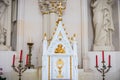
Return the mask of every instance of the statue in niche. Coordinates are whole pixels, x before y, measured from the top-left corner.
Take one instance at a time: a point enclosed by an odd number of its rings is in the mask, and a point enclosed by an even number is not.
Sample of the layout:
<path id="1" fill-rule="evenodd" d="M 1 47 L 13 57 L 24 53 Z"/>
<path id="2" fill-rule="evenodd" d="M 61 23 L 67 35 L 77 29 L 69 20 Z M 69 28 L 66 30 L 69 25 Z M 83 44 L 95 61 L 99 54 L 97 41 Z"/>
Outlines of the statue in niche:
<path id="1" fill-rule="evenodd" d="M 7 0 L 0 0 L 0 50 L 8 50 L 7 46 L 5 46 L 6 42 L 5 43 L 6 39 L 6 35 L 7 29 L 6 23 L 7 17 L 7 9 L 9 5 L 9 1 Z"/>
<path id="2" fill-rule="evenodd" d="M 55 53 L 65 53 L 65 51 L 62 44 L 59 44 L 57 48 L 55 49 Z"/>
<path id="3" fill-rule="evenodd" d="M 91 5 L 93 9 L 92 12 L 93 10 L 93 22 L 95 33 L 94 45 L 93 50 L 114 50 L 114 48 L 112 42 L 112 33 L 114 30 L 114 28 L 112 16 L 112 8 L 113 0 L 94 0 L 96 1 L 92 1 Z"/>

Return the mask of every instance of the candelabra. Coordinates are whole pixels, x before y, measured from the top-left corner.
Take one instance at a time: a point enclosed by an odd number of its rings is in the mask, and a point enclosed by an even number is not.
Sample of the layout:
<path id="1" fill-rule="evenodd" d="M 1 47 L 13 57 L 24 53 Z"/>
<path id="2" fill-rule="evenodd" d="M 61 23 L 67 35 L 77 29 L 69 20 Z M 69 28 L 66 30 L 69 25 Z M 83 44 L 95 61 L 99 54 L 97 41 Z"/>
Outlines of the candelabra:
<path id="1" fill-rule="evenodd" d="M 104 55 L 104 51 L 102 51 L 102 60 L 101 64 L 102 62 L 102 66 L 103 67 L 99 68 L 98 63 L 98 56 L 96 54 L 96 67 L 95 65 L 96 68 L 102 75 L 103 80 L 105 80 L 105 73 L 106 73 L 110 70 L 111 66 L 111 56 L 109 54 L 108 59 L 108 66 L 105 65 Z"/>
<path id="2" fill-rule="evenodd" d="M 111 66 L 107 66 L 105 65 L 105 61 L 102 61 L 103 66 L 100 68 L 97 66 L 95 66 L 97 70 L 101 73 L 102 73 L 103 80 L 105 80 L 105 73 L 106 73 L 110 70 Z"/>
<path id="3" fill-rule="evenodd" d="M 27 70 L 27 67 L 25 65 L 24 67 L 22 63 L 24 62 L 20 60 L 18 66 L 17 67 L 13 64 L 12 66 L 13 70 L 19 74 L 18 77 L 19 75 L 19 80 L 21 80 L 22 73 Z"/>
<path id="4" fill-rule="evenodd" d="M 31 60 L 32 52 L 31 54 L 33 43 L 30 42 L 28 43 L 27 44 L 29 48 L 28 59 L 28 64 L 25 66 L 29 68 L 27 69 L 34 68 L 34 65 L 31 64 Z"/>

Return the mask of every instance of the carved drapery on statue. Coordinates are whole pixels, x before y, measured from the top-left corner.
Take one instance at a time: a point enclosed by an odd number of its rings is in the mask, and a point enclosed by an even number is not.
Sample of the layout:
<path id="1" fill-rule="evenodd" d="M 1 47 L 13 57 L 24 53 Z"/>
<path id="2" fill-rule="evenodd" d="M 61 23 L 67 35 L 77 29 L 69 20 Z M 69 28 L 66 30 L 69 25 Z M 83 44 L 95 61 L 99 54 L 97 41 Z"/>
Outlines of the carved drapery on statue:
<path id="1" fill-rule="evenodd" d="M 8 43 L 7 37 L 8 38 L 7 36 L 11 36 L 9 35 L 11 34 L 8 35 L 8 29 L 9 31 L 8 24 L 8 20 L 11 20 L 7 18 L 11 17 L 9 16 L 8 15 L 8 9 L 10 5 L 10 1 L 8 0 L 0 0 L 0 50 L 10 50 L 10 47 L 7 47 L 11 45 L 7 45 Z M 10 24 L 9 23 L 9 25 L 10 25 Z M 10 40 L 10 39 L 9 38 L 9 40 Z M 10 44 L 10 43 L 9 42 L 9 44 Z"/>
<path id="2" fill-rule="evenodd" d="M 112 6 L 113 0 L 95 0 L 95 1 L 93 0 L 92 4 L 91 5 L 93 8 L 93 23 L 95 31 L 95 36 L 93 50 L 114 50 L 114 47 L 112 43 L 112 33 L 114 30 L 114 28 L 112 16 Z"/>

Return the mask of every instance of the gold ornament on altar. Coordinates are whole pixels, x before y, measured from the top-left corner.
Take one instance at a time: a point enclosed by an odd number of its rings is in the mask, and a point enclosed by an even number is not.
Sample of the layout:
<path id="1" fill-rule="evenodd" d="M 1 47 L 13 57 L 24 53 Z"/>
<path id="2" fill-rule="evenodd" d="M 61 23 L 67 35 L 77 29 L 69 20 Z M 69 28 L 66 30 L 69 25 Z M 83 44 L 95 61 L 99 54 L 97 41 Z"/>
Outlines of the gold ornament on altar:
<path id="1" fill-rule="evenodd" d="M 60 1 L 58 8 L 58 13 L 60 18 L 61 17 L 63 13 L 63 10 L 65 10 L 65 8 Z"/>
<path id="2" fill-rule="evenodd" d="M 62 71 L 62 69 L 64 65 L 64 63 L 62 59 L 58 59 L 57 63 L 55 64 L 57 64 L 58 72 L 57 78 L 63 78 Z"/>
<path id="3" fill-rule="evenodd" d="M 61 31 L 58 36 L 60 41 L 61 41 L 63 36 L 62 37 Z"/>
<path id="4" fill-rule="evenodd" d="M 59 44 L 57 48 L 55 49 L 55 53 L 65 53 L 65 51 L 62 44 Z"/>
<path id="5" fill-rule="evenodd" d="M 58 25 L 59 21 L 62 21 L 63 10 L 64 11 L 66 7 L 63 6 L 61 2 L 58 4 L 58 5 L 57 9 L 59 17 L 57 21 L 56 20 L 56 25 Z"/>

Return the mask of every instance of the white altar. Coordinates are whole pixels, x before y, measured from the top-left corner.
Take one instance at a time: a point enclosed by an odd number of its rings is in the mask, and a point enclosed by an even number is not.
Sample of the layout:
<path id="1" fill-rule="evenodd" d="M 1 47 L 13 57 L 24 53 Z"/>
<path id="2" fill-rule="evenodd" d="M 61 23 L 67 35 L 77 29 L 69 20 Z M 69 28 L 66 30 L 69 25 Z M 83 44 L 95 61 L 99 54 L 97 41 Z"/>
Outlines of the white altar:
<path id="1" fill-rule="evenodd" d="M 48 42 L 46 38 L 46 34 L 43 42 L 43 49 L 42 64 L 42 80 L 78 80 L 78 65 L 77 50 L 77 45 L 75 39 L 75 35 L 73 38 L 72 43 L 70 43 L 66 35 L 66 33 L 63 28 L 62 24 L 61 20 L 58 25 L 57 29 L 49 45 L 48 46 Z"/>

